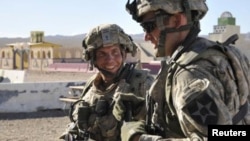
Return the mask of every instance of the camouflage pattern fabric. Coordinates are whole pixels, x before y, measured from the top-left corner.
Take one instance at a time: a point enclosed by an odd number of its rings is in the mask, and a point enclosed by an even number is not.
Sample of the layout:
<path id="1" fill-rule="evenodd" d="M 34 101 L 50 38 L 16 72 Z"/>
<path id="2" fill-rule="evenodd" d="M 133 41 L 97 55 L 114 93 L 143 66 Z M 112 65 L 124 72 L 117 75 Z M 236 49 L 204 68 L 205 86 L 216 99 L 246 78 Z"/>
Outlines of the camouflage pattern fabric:
<path id="1" fill-rule="evenodd" d="M 159 129 L 160 135 L 168 140 L 190 139 L 207 140 L 207 125 L 212 124 L 229 125 L 233 124 L 233 117 L 238 113 L 240 108 L 245 102 L 249 102 L 249 67 L 249 62 L 246 57 L 233 47 L 227 48 L 231 54 L 231 55 L 225 53 L 216 48 L 216 43 L 203 39 L 198 39 L 175 61 L 171 60 L 167 62 L 168 66 L 158 75 L 166 75 L 166 77 L 160 77 L 153 83 L 166 82 L 166 85 L 156 85 L 150 89 L 152 98 L 154 102 L 154 110 L 152 118 L 153 125 Z M 249 120 L 250 116 L 249 113 L 237 123 L 235 123 L 240 125 L 249 124 Z M 162 101 L 163 97 L 165 100 L 165 105 Z M 165 89 L 165 93 L 161 91 Z"/>
<path id="2" fill-rule="evenodd" d="M 116 83 L 114 83 L 107 88 L 105 90 L 101 82 L 102 82 L 101 77 L 98 73 L 94 77 L 93 81 L 91 80 L 92 84 L 91 86 L 86 92 L 82 98 L 82 100 L 83 100 L 88 103 L 91 108 L 91 114 L 89 115 L 88 126 L 88 131 L 90 134 L 90 138 L 97 141 L 119 141 L 120 139 L 120 129 L 123 121 L 120 121 L 116 120 L 116 119 L 112 113 L 112 110 L 114 102 L 113 98 L 117 91 L 117 89 L 119 85 L 119 81 Z M 147 71 L 139 70 L 135 69 L 132 75 L 131 79 L 131 83 L 127 85 L 130 88 L 122 88 L 121 91 L 126 89 L 126 92 L 134 93 L 136 95 L 144 98 L 147 90 L 150 86 L 153 80 L 153 77 L 149 75 Z M 105 100 L 108 104 L 106 110 L 107 110 L 105 114 L 100 116 L 95 111 L 97 103 L 97 102 L 101 100 Z M 145 106 L 143 106 L 141 110 L 139 106 L 138 109 L 133 109 L 133 112 L 135 120 L 142 119 L 146 118 L 145 117 L 146 111 L 143 107 Z M 77 116 L 78 108 L 76 108 L 74 112 L 75 117 L 77 121 Z"/>
<path id="3" fill-rule="evenodd" d="M 205 16 L 208 10 L 208 8 L 205 2 L 205 0 L 189 0 L 185 1 L 181 0 L 133 0 L 130 4 L 130 0 L 128 0 L 127 4 L 126 5 L 126 9 L 132 16 L 132 18 L 138 22 L 141 22 L 141 17 L 146 13 L 153 11 L 163 10 L 165 12 L 169 14 L 175 14 L 181 12 L 187 12 L 184 10 L 186 10 L 183 6 L 184 1 L 185 3 L 185 5 L 191 10 L 199 12 L 196 18 L 200 20 L 201 19 Z"/>
<path id="4" fill-rule="evenodd" d="M 93 51 L 99 48 L 105 47 L 118 44 L 122 45 L 125 51 L 132 54 L 134 57 L 137 51 L 137 47 L 130 36 L 124 32 L 124 30 L 119 26 L 115 24 L 102 24 L 98 26 L 90 30 L 89 32 L 86 36 L 83 41 L 83 46 L 85 49 L 83 53 L 84 56 L 82 57 L 86 60 L 90 60 L 93 56 L 92 55 Z"/>
<path id="5" fill-rule="evenodd" d="M 137 16 L 139 17 L 150 11 L 155 11 L 161 9 L 162 9 L 168 13 L 171 14 L 175 14 L 181 12 L 183 12 L 183 7 L 182 2 L 184 1 L 180 0 L 167 0 L 169 1 L 163 0 L 137 0 L 137 7 L 138 11 L 137 12 Z M 191 10 L 197 10 L 205 13 L 209 10 L 208 9 L 206 5 L 203 0 L 189 0 L 189 5 Z M 199 18 L 201 19 L 204 15 L 204 14 Z"/>

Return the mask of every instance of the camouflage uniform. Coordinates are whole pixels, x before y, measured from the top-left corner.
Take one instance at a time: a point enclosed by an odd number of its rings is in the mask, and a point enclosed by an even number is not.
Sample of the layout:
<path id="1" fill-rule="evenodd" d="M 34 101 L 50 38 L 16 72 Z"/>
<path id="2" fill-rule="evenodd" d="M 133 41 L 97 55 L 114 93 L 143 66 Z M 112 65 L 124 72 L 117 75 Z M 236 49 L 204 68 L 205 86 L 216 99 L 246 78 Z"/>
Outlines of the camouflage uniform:
<path id="1" fill-rule="evenodd" d="M 124 63 L 117 73 L 113 83 L 106 87 L 103 85 L 103 81 L 100 72 L 92 76 L 86 83 L 82 94 L 80 98 L 77 102 L 73 104 L 72 110 L 70 114 L 70 119 L 73 121 L 62 138 L 73 140 L 84 140 L 107 141 L 120 141 L 120 129 L 123 121 L 121 120 L 118 121 L 113 115 L 112 111 L 116 96 L 124 94 L 126 95 L 131 94 L 141 98 L 145 98 L 146 92 L 152 83 L 154 78 L 150 75 L 148 71 L 144 70 L 135 69 L 134 66 L 128 63 Z M 114 24 L 104 24 L 106 25 L 101 25 L 91 30 L 91 31 L 85 38 L 83 42 L 85 49 L 85 59 L 91 61 L 92 65 L 95 65 L 94 55 L 94 51 L 96 48 L 103 47 L 114 44 L 120 44 L 122 48 L 128 52 L 132 52 L 135 50 L 131 40 L 128 35 L 124 33 L 120 27 Z M 136 107 L 139 105 L 133 105 L 130 103 L 132 107 L 125 107 L 130 110 L 131 114 L 129 118 L 136 120 L 145 119 L 146 110 L 142 100 L 142 106 Z M 100 68 L 98 68 L 101 72 Z"/>
<path id="2" fill-rule="evenodd" d="M 117 88 L 119 84 L 118 82 L 114 83 L 104 90 L 102 90 L 100 83 L 100 77 L 98 74 L 94 76 L 94 80 L 91 82 L 91 86 L 81 99 L 88 103 L 92 110 L 90 115 L 89 116 L 88 125 L 88 129 L 91 134 L 90 138 L 100 141 L 119 141 L 120 139 L 120 130 L 122 123 L 122 121 L 118 122 L 115 118 L 112 113 L 112 109 L 113 103 L 114 102 L 113 98 L 116 92 Z M 125 91 L 129 92 L 133 93 L 141 97 L 145 97 L 146 91 L 150 86 L 153 80 L 153 78 L 148 76 L 146 71 L 139 70 L 134 70 L 133 76 L 131 78 L 131 83 L 129 86 L 128 91 L 127 90 Z M 107 103 L 106 107 L 104 106 L 100 107 L 102 108 L 106 111 L 104 115 L 98 115 L 97 109 L 96 106 L 98 102 L 100 99 L 106 101 Z M 140 111 L 140 112 L 135 110 L 133 114 L 135 120 L 144 119 L 145 115 L 145 110 Z M 140 110 L 142 109 L 137 109 Z"/>
<path id="3" fill-rule="evenodd" d="M 197 138 L 204 141 L 207 137 L 208 125 L 212 124 L 227 125 L 235 124 L 242 125 L 250 123 L 250 118 L 249 111 L 247 116 L 235 119 L 236 115 L 240 112 L 240 108 L 245 104 L 249 105 L 249 84 L 250 77 L 249 62 L 246 57 L 233 47 L 229 49 L 225 52 L 234 53 L 232 58 L 229 58 L 226 53 L 221 50 L 221 47 L 214 42 L 209 41 L 205 39 L 198 39 L 179 57 L 173 60 L 174 56 L 168 61 L 164 63 L 162 69 L 150 90 L 151 100 L 153 109 L 152 116 L 152 125 L 160 136 L 167 138 L 188 138 L 192 139 Z M 167 101 L 162 101 L 163 98 Z M 158 85 L 159 82 L 162 85 Z"/>
<path id="4" fill-rule="evenodd" d="M 140 135 L 139 141 L 166 141 L 177 140 L 187 141 L 191 140 L 200 141 L 207 140 L 208 132 L 208 125 L 246 125 L 250 124 L 250 110 L 249 106 L 250 94 L 250 70 L 249 62 L 246 56 L 241 53 L 238 49 L 230 45 L 230 39 L 224 43 L 213 42 L 206 39 L 197 37 L 200 30 L 199 21 L 206 13 L 208 9 L 204 0 L 135 0 L 131 3 L 127 3 L 126 8 L 135 20 L 140 23 L 146 32 L 151 33 L 157 26 L 159 33 L 157 48 L 158 50 L 156 56 L 165 57 L 165 41 L 167 33 L 184 31 L 189 30 L 186 37 L 175 49 L 169 60 L 162 61 L 162 66 L 160 71 L 150 89 L 147 98 L 147 116 L 146 121 L 129 122 L 122 127 L 122 141 L 129 141 L 136 133 Z M 164 20 L 173 14 L 185 13 L 187 21 L 187 25 L 183 25 L 177 28 L 166 28 Z M 143 23 L 142 18 L 147 12 L 154 12 L 154 20 Z"/>

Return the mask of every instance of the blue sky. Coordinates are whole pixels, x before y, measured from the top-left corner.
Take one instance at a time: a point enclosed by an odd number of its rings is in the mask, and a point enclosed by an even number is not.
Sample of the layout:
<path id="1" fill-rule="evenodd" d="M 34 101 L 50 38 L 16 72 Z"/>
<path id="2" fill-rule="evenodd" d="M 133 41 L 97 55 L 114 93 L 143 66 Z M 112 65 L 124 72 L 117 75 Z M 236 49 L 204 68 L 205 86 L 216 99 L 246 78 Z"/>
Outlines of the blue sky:
<path id="1" fill-rule="evenodd" d="M 30 37 L 30 31 L 38 30 L 44 31 L 46 36 L 49 35 L 74 35 L 86 33 L 95 26 L 102 23 L 114 23 L 119 24 L 128 34 L 137 34 L 143 32 L 139 24 L 132 20 L 129 14 L 126 12 L 125 7 L 126 0 L 46 0 L 48 1 L 40 0 L 1 0 L 0 9 L 0 37 Z M 238 1 L 232 0 L 207 0 L 207 4 L 209 8 L 207 15 L 201 20 L 201 26 L 202 30 L 200 34 L 204 35 L 213 32 L 213 26 L 217 24 L 217 20 L 224 11 L 230 11 L 235 18 L 236 16 L 236 24 L 241 26 L 241 33 L 246 33 L 250 32 L 250 13 L 248 8 L 250 8 L 250 0 L 242 0 Z"/>

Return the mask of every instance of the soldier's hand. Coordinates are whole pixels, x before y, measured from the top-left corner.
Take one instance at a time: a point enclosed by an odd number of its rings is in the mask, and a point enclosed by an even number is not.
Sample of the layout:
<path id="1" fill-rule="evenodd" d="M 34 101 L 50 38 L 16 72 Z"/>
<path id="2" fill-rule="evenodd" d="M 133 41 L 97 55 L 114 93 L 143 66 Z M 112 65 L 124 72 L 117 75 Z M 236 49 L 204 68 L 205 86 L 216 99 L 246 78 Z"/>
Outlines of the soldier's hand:
<path id="1" fill-rule="evenodd" d="M 114 95 L 113 100 L 114 100 L 113 113 L 113 114 L 118 121 L 121 121 L 123 118 L 126 111 L 128 107 L 127 104 L 131 104 L 129 106 L 133 108 L 133 109 L 138 106 L 140 104 L 144 102 L 146 100 L 142 97 L 136 96 L 135 94 L 131 93 L 126 93 L 125 90 L 123 90 L 127 88 L 122 87 L 125 84 L 122 82 L 123 83 L 120 88 L 116 88 L 118 89 Z M 132 109 L 128 109 L 131 110 L 133 110 Z M 125 88 L 123 89 L 121 88 Z"/>
<path id="2" fill-rule="evenodd" d="M 122 141 L 130 141 L 128 140 L 134 141 L 139 140 L 137 139 L 141 137 L 139 136 L 146 133 L 144 126 L 145 128 L 145 121 L 141 120 L 139 121 L 134 121 L 128 122 L 124 122 L 121 129 L 121 137 Z"/>

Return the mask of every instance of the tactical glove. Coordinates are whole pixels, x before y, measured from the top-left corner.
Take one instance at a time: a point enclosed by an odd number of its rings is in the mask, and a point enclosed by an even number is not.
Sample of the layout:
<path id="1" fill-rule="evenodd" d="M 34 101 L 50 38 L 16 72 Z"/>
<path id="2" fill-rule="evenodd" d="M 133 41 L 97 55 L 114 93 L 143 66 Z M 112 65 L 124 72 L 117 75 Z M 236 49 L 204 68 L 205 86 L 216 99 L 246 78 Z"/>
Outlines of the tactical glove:
<path id="1" fill-rule="evenodd" d="M 128 122 L 124 122 L 121 129 L 121 137 L 122 141 L 128 141 L 134 137 L 136 135 L 144 134 L 146 133 L 145 128 L 145 121 L 141 120 L 142 121 L 134 121 Z"/>
<path id="2" fill-rule="evenodd" d="M 118 121 L 120 121 L 124 119 L 124 116 L 126 112 L 126 110 L 132 110 L 132 109 L 135 110 L 137 106 L 144 102 L 144 98 L 142 97 L 137 96 L 132 93 L 116 93 L 114 97 L 114 101 L 115 101 L 113 108 L 113 114 Z M 129 109 L 128 106 L 131 106 L 131 109 Z"/>
<path id="3" fill-rule="evenodd" d="M 114 102 L 113 110 L 113 114 L 118 121 L 120 121 L 124 119 L 124 115 L 129 113 L 128 112 L 128 111 L 133 112 L 130 110 L 135 110 L 137 106 L 144 102 L 145 99 L 143 97 L 137 96 L 136 95 L 132 93 L 128 93 L 129 88 L 129 84 L 127 83 L 123 80 L 121 80 L 117 88 L 113 98 Z"/>

